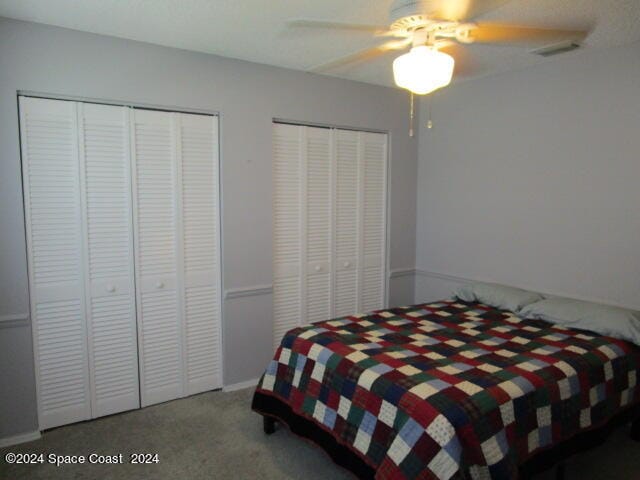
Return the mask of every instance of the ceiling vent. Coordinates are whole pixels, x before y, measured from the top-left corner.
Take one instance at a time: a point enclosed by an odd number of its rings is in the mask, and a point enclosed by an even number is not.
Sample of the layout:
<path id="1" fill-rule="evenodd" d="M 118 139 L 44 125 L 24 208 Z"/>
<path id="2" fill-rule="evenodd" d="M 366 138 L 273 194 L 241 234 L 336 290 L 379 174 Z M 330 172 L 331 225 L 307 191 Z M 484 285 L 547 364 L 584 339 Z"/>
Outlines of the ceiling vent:
<path id="1" fill-rule="evenodd" d="M 565 53 L 581 48 L 581 46 L 579 43 L 571 42 L 567 43 L 565 42 L 563 43 L 557 44 L 545 47 L 531 51 L 531 53 L 545 57 L 549 57 Z"/>

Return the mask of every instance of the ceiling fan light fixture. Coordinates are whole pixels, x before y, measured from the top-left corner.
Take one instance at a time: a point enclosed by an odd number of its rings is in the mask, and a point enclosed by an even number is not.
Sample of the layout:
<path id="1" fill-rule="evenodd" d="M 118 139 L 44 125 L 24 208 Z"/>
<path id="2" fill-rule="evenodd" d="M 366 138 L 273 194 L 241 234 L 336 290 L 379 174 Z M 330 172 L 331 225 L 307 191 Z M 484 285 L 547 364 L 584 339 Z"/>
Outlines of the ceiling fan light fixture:
<path id="1" fill-rule="evenodd" d="M 422 45 L 414 47 L 407 53 L 396 58 L 393 63 L 393 70 L 395 83 L 400 87 L 419 95 L 423 95 L 448 85 L 451 81 L 455 63 L 453 57 L 434 48 Z"/>

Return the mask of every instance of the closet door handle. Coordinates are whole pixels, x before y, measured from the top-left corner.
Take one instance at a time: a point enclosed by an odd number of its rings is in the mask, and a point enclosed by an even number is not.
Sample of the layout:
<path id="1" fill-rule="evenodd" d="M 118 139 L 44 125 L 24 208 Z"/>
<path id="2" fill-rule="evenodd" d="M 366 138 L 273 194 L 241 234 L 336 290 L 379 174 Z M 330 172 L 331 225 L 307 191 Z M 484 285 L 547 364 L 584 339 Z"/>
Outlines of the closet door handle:
<path id="1" fill-rule="evenodd" d="M 156 286 L 157 289 L 162 289 L 164 286 L 164 282 L 160 281 L 158 281 L 155 286 Z"/>
<path id="2" fill-rule="evenodd" d="M 320 272 L 321 270 L 321 266 L 317 265 L 314 268 L 314 269 L 316 272 Z"/>
<path id="3" fill-rule="evenodd" d="M 347 268 L 348 267 L 352 264 L 348 261 L 346 261 L 343 263 L 343 267 Z"/>
<path id="4" fill-rule="evenodd" d="M 112 293 L 114 293 L 116 290 L 116 286 L 112 284 L 108 284 L 106 288 L 107 292 Z"/>

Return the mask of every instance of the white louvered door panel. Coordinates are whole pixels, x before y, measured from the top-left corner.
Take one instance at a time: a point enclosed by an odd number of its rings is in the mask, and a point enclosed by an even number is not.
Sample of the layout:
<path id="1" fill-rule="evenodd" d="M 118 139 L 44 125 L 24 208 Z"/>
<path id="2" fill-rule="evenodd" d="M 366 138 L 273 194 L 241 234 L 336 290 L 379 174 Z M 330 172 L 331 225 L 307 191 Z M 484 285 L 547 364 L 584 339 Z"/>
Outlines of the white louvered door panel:
<path id="1" fill-rule="evenodd" d="M 358 174 L 359 132 L 336 129 L 335 134 L 335 231 L 334 235 L 335 241 L 334 257 L 335 261 L 334 277 L 335 307 L 334 316 L 342 316 L 351 315 L 358 312 L 358 261 L 359 229 Z"/>
<path id="2" fill-rule="evenodd" d="M 92 417 L 98 417 L 140 407 L 139 395 L 132 224 L 130 178 L 129 109 L 124 107 L 79 103 L 78 108 L 80 143 L 80 163 L 87 259 L 86 277 L 89 362 L 92 390 Z"/>
<path id="3" fill-rule="evenodd" d="M 178 271 L 178 233 L 176 138 L 175 113 L 132 109 L 133 134 L 132 143 L 134 171 L 134 212 L 138 333 L 139 345 L 141 405 L 145 406 L 183 396 L 182 307 L 180 303 Z"/>
<path id="4" fill-rule="evenodd" d="M 305 319 L 307 323 L 324 320 L 332 317 L 331 279 L 332 265 L 331 241 L 332 237 L 332 152 L 331 143 L 332 131 L 326 128 L 305 127 L 305 143 L 304 154 L 306 177 L 304 192 L 305 214 L 305 241 L 306 245 L 305 254 L 306 259 L 305 292 Z"/>
<path id="5" fill-rule="evenodd" d="M 222 387 L 221 342 L 221 309 L 219 239 L 218 146 L 218 117 L 199 115 L 179 114 L 179 160 L 181 180 L 184 282 L 183 304 L 184 322 L 183 328 L 185 355 L 186 394 L 193 394 Z"/>
<path id="6" fill-rule="evenodd" d="M 87 353 L 83 269 L 83 249 L 81 220 L 76 103 L 72 102 L 20 97 L 21 137 L 31 308 L 34 345 L 39 424 L 40 430 L 91 418 L 91 408 Z"/>
<path id="7" fill-rule="evenodd" d="M 361 311 L 366 312 L 383 308 L 385 303 L 385 294 L 386 284 L 385 280 L 386 244 L 386 163 L 387 155 L 386 134 L 361 132 L 360 137 L 361 160 L 362 216 L 360 278 L 361 286 L 360 291 Z"/>
<path id="8" fill-rule="evenodd" d="M 274 242 L 273 262 L 274 280 L 273 284 L 274 324 L 274 343 L 277 348 L 286 331 L 299 325 L 302 317 L 302 285 L 301 278 L 302 256 L 301 160 L 302 156 L 302 138 L 303 128 L 298 126 L 273 123 L 273 206 L 274 224 L 273 228 Z"/>

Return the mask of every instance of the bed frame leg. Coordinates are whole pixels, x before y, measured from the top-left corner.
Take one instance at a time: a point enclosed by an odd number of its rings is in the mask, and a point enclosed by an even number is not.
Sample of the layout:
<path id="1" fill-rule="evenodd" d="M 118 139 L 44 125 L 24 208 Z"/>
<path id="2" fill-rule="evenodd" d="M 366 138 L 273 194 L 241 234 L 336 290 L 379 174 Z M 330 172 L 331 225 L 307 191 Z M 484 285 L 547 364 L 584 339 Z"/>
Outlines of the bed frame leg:
<path id="1" fill-rule="evenodd" d="M 565 480 L 565 463 L 561 463 L 557 465 L 555 475 L 555 480 Z"/>
<path id="2" fill-rule="evenodd" d="M 631 431 L 630 435 L 633 440 L 637 442 L 640 442 L 640 417 L 638 417 L 632 422 L 631 427 Z"/>
<path id="3" fill-rule="evenodd" d="M 275 431 L 275 420 L 271 417 L 267 416 L 263 416 L 263 429 L 265 434 L 269 435 L 274 433 Z"/>

